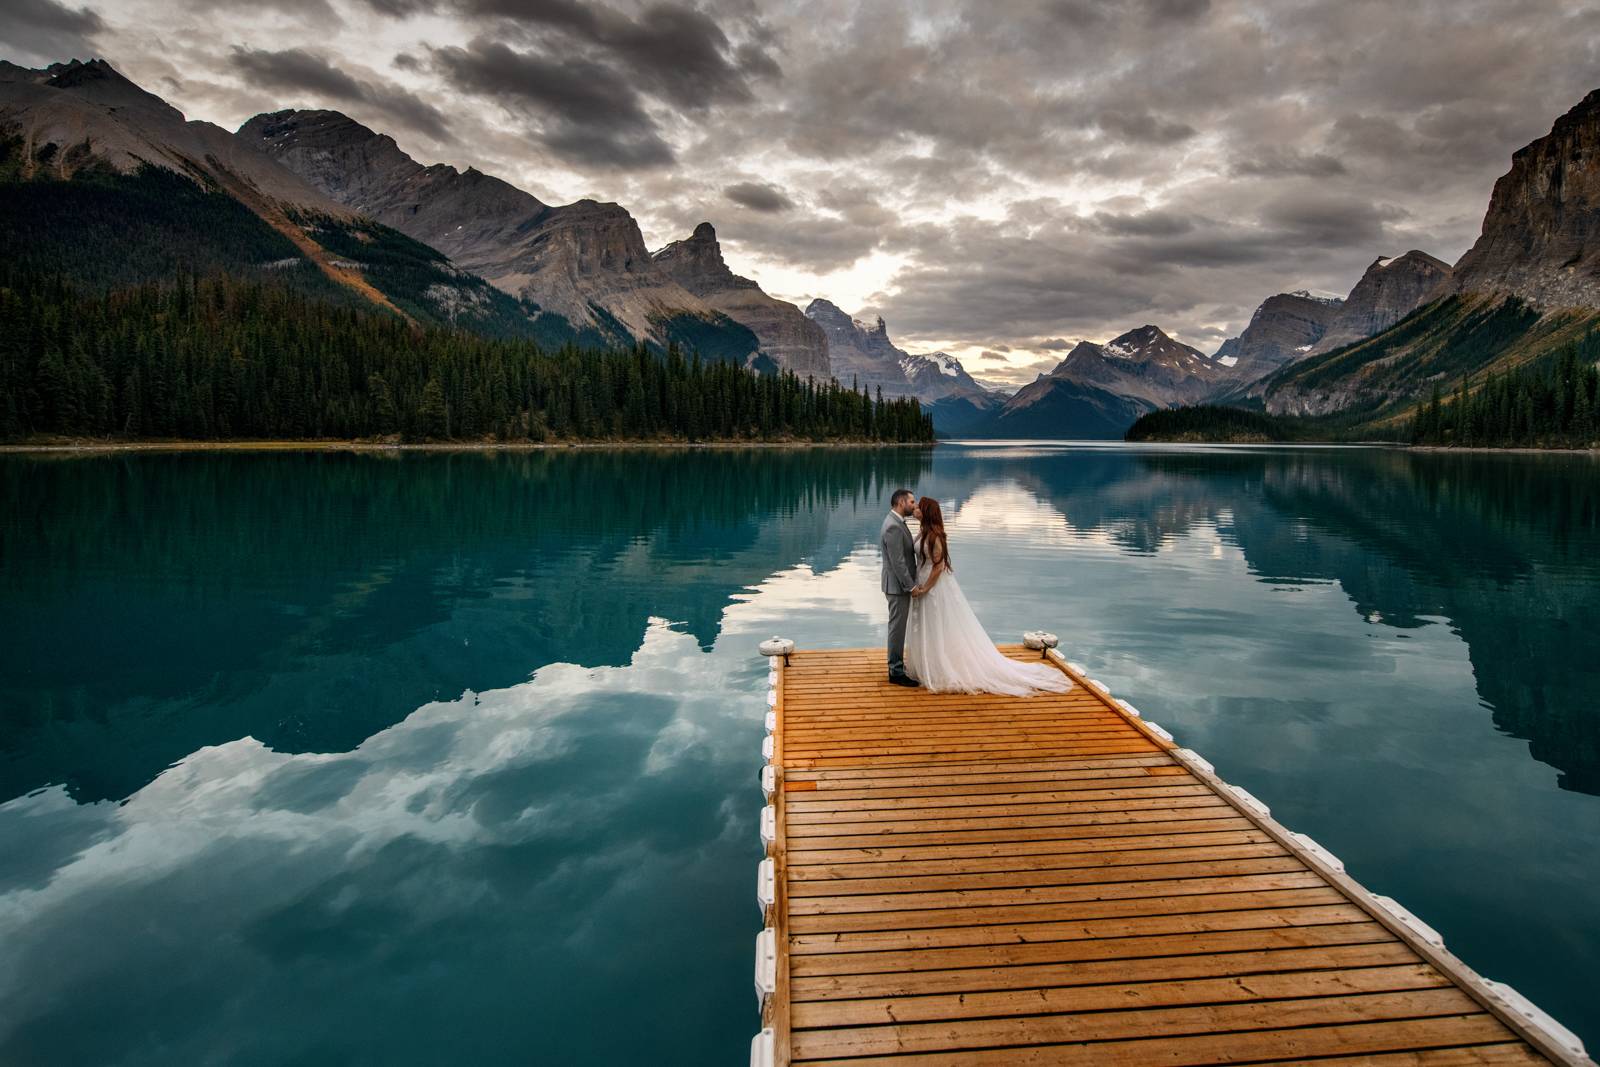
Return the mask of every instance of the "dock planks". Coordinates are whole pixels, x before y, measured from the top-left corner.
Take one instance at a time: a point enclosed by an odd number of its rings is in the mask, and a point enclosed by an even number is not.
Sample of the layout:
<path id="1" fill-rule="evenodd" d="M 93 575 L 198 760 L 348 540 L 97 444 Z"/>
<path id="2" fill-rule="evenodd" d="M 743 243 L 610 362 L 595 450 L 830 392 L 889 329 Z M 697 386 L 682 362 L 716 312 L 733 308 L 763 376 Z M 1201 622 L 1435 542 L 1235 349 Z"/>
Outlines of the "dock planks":
<path id="1" fill-rule="evenodd" d="M 1330 861 L 1247 804 L 1197 760 L 1051 656 L 1078 683 L 1071 692 L 1026 698 L 931 693 L 888 685 L 882 650 L 801 650 L 773 663 L 773 905 L 777 965 L 765 1010 L 774 1063 L 850 1065 L 1173 1065 L 1317 1061 L 1327 1064 L 1486 1064 L 1589 1063 L 1507 1008 L 1476 975 L 1400 921 Z M 1001 650 L 1018 659 L 1041 656 L 1018 646 Z"/>

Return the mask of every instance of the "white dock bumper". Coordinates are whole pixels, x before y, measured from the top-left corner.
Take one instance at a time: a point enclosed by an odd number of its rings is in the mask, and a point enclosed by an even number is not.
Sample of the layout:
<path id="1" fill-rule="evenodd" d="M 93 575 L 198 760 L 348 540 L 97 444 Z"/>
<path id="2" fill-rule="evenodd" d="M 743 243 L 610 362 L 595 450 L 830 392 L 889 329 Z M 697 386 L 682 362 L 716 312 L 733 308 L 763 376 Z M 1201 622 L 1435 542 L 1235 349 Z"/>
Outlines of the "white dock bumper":
<path id="1" fill-rule="evenodd" d="M 775 843 L 776 835 L 776 824 L 775 807 L 769 804 L 762 809 L 760 820 L 760 835 L 764 846 L 770 852 Z"/>
<path id="2" fill-rule="evenodd" d="M 1175 751 L 1176 753 L 1211 774 L 1215 773 L 1214 765 L 1192 749 L 1182 748 Z"/>
<path id="3" fill-rule="evenodd" d="M 777 945 L 775 930 L 769 927 L 762 930 L 756 940 L 755 974 L 754 979 L 758 1003 L 763 1010 L 776 988 Z"/>
<path id="4" fill-rule="evenodd" d="M 1345 866 L 1341 860 L 1309 836 L 1301 833 L 1290 832 L 1289 836 L 1297 842 L 1300 846 L 1327 865 L 1340 873 L 1345 873 Z"/>
<path id="5" fill-rule="evenodd" d="M 1374 894 L 1374 899 L 1391 915 L 1416 934 L 1424 941 L 1438 948 L 1443 948 L 1445 943 L 1443 937 L 1433 928 L 1424 922 L 1392 897 Z"/>
<path id="6" fill-rule="evenodd" d="M 765 1028 L 752 1038 L 750 1052 L 750 1067 L 774 1067 L 776 1056 L 775 1033 L 774 1028 Z"/>
<path id="7" fill-rule="evenodd" d="M 1153 733 L 1169 742 L 1174 740 L 1173 735 L 1158 724 L 1149 720 L 1144 720 L 1146 727 Z"/>
<path id="8" fill-rule="evenodd" d="M 761 777 L 761 786 L 765 801 L 770 803 L 776 790 L 776 769 L 769 764 L 762 768 Z"/>
<path id="9" fill-rule="evenodd" d="M 766 858 L 758 866 L 757 895 L 758 904 L 764 917 L 775 902 L 776 879 L 775 874 L 775 861 L 771 858 Z"/>
<path id="10" fill-rule="evenodd" d="M 1588 1055 L 1581 1039 L 1515 989 L 1507 984 L 1485 979 L 1484 982 L 1509 1010 L 1532 1027 L 1544 1033 L 1557 1047 L 1581 1061 Z"/>
<path id="11" fill-rule="evenodd" d="M 1115 702 L 1129 715 L 1136 718 L 1142 718 L 1141 714 L 1138 709 L 1123 699 L 1117 698 Z"/>
<path id="12" fill-rule="evenodd" d="M 1228 788 L 1240 802 L 1254 811 L 1263 818 L 1270 817 L 1270 808 L 1258 798 L 1241 787 L 1229 784 Z"/>

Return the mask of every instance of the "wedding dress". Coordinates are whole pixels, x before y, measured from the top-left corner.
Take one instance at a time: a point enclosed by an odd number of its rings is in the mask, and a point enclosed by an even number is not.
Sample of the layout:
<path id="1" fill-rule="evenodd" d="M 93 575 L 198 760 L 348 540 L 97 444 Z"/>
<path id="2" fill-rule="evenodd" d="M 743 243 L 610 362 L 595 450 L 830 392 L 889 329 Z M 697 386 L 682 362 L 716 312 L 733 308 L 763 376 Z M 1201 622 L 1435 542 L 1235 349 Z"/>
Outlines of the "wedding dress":
<path id="1" fill-rule="evenodd" d="M 975 615 L 949 568 L 925 595 L 913 599 L 907 629 L 905 652 L 906 671 L 932 692 L 983 692 L 1023 696 L 1042 690 L 1065 692 L 1073 685 L 1063 671 L 1043 662 L 1030 663 L 1013 660 L 999 652 Z M 932 570 L 932 562 L 924 559 L 918 567 L 917 585 L 925 585 Z"/>

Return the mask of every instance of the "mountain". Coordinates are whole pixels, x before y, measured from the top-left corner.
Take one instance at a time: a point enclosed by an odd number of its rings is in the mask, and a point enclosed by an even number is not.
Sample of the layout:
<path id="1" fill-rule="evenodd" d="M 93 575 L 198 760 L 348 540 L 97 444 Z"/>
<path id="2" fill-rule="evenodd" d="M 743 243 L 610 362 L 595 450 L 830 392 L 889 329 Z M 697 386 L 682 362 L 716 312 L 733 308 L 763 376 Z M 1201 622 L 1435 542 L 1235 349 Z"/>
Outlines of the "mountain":
<path id="1" fill-rule="evenodd" d="M 146 164 L 159 166 L 229 192 L 258 211 L 296 207 L 348 219 L 352 213 L 223 128 L 210 123 L 186 120 L 180 111 L 128 80 L 102 59 L 54 64 L 44 69 L 30 69 L 0 60 L 0 125 L 20 140 L 23 176 L 67 179 L 96 165 L 129 174 Z"/>
<path id="2" fill-rule="evenodd" d="M 335 201 L 439 249 L 454 262 L 584 334 L 596 334 L 613 344 L 642 340 L 662 345 L 676 341 L 714 358 L 750 363 L 762 349 L 756 333 L 690 292 L 650 256 L 636 221 L 621 205 L 586 200 L 554 207 L 502 180 L 470 168 L 463 172 L 444 164 L 424 166 L 402 151 L 391 137 L 377 133 L 336 111 L 287 110 L 255 116 L 240 127 L 239 137 L 253 143 Z"/>
<path id="3" fill-rule="evenodd" d="M 1600 307 L 1600 167 L 1595 166 L 1600 150 L 1600 90 L 1595 90 L 1555 122 L 1550 132 L 1514 153 L 1510 170 L 1495 183 L 1479 238 L 1455 266 L 1454 288 L 1457 293 L 1512 296 L 1541 308 Z"/>
<path id="4" fill-rule="evenodd" d="M 284 167 L 255 145 L 211 123 L 186 121 L 182 113 L 128 80 L 103 60 L 73 61 L 35 70 L 0 61 L 0 179 L 6 187 L 0 222 L 10 263 L 14 268 L 62 274 L 71 281 L 98 287 L 169 281 L 176 275 L 227 271 L 243 277 L 267 278 L 330 300 L 381 307 L 417 324 L 457 325 L 491 336 L 539 336 L 528 310 L 425 245 L 352 212 Z"/>
<path id="5" fill-rule="evenodd" d="M 689 238 L 672 243 L 651 255 L 653 260 L 670 278 L 711 307 L 749 328 L 759 340 L 762 352 L 781 366 L 801 375 L 826 380 L 831 374 L 827 342 L 824 332 L 794 304 L 768 296 L 755 281 L 734 274 L 726 265 L 712 223 L 701 222 Z"/>
<path id="6" fill-rule="evenodd" d="M 941 352 L 914 356 L 890 342 L 886 324 L 880 316 L 872 324 L 851 317 L 830 301 L 818 298 L 809 303 L 803 314 L 820 328 L 826 340 L 833 375 L 847 387 L 853 383 L 875 394 L 881 387 L 884 397 L 916 397 L 933 415 L 937 431 L 945 435 L 969 433 L 1000 407 L 1003 398 L 976 382 L 955 357 Z"/>
<path id="7" fill-rule="evenodd" d="M 1418 250 L 1411 250 L 1396 258 L 1379 257 L 1369 266 L 1345 300 L 1321 339 L 1309 351 L 1315 355 L 1363 340 L 1387 329 L 1420 307 L 1444 294 L 1450 287 L 1452 268 L 1441 260 Z"/>
<path id="8" fill-rule="evenodd" d="M 1224 342 L 1212 358 L 1227 368 L 1234 378 L 1247 381 L 1257 379 L 1309 352 L 1323 337 L 1340 312 L 1343 303 L 1340 299 L 1316 296 L 1303 290 L 1269 296 L 1257 309 L 1242 334 Z"/>
<path id="9" fill-rule="evenodd" d="M 1452 269 L 1418 252 L 1372 266 L 1344 306 L 1349 313 L 1368 307 L 1376 319 L 1391 317 L 1410 304 L 1416 308 L 1380 332 L 1342 347 L 1318 352 L 1269 376 L 1255 390 L 1269 413 L 1337 417 L 1345 432 L 1382 435 L 1402 432 L 1417 403 L 1437 387 L 1449 396 L 1466 380 L 1547 362 L 1600 326 L 1600 175 L 1593 164 L 1600 147 L 1600 92 L 1596 90 L 1555 122 L 1550 133 L 1514 153 L 1509 171 L 1496 181 L 1478 240 Z M 1371 303 L 1358 298 L 1364 285 L 1372 295 Z M 1388 279 L 1399 268 L 1405 272 L 1392 284 Z M 1332 332 L 1318 347 L 1337 341 Z"/>
<path id="10" fill-rule="evenodd" d="M 1120 438 L 1130 425 L 1148 411 L 1199 403 L 1232 375 L 1230 366 L 1172 339 L 1156 326 L 1144 325 L 1103 344 L 1082 341 L 1047 375 L 1043 375 L 1011 397 L 984 428 L 987 436 L 1067 438 Z"/>

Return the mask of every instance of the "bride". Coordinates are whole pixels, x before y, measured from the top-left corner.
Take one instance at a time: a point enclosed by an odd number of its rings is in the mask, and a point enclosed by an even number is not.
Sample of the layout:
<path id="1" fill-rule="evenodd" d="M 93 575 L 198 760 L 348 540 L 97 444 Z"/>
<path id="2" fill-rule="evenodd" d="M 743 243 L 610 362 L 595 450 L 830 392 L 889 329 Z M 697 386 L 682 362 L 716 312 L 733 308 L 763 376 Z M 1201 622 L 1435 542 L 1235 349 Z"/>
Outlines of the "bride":
<path id="1" fill-rule="evenodd" d="M 933 692 L 985 692 L 1021 696 L 1042 690 L 1065 692 L 1073 684 L 1060 670 L 1043 663 L 1018 662 L 1000 654 L 973 612 L 954 577 L 940 506 L 936 500 L 923 496 L 912 513 L 921 525 L 916 545 L 920 561 L 907 630 L 905 650 L 906 671 Z"/>

